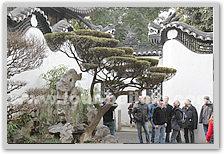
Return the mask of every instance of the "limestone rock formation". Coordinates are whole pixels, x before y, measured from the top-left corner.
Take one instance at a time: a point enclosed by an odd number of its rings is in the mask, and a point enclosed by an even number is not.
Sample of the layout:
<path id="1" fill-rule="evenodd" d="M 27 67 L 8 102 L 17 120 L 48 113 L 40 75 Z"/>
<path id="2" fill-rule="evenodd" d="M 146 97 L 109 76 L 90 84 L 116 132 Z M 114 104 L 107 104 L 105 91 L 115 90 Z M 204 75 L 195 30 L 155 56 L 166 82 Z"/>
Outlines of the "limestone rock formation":
<path id="1" fill-rule="evenodd" d="M 87 114 L 88 120 L 88 124 L 90 125 L 92 121 L 93 121 L 97 114 L 97 110 L 95 109 L 90 109 Z"/>
<path id="2" fill-rule="evenodd" d="M 57 111 L 58 121 L 62 123 L 73 123 L 76 115 L 77 113 L 78 107 L 80 100 L 81 95 L 79 91 L 76 89 L 75 84 L 77 80 L 81 80 L 82 76 L 82 74 L 77 74 L 76 70 L 74 69 L 70 69 L 69 71 L 62 76 L 60 80 L 57 84 L 56 86 L 57 94 L 57 100 L 56 105 Z"/>
<path id="3" fill-rule="evenodd" d="M 49 132 L 49 133 L 54 134 L 60 133 L 60 131 L 63 125 L 64 124 L 60 123 L 59 124 L 51 126 L 48 128 Z"/>
<path id="4" fill-rule="evenodd" d="M 73 139 L 72 130 L 73 128 L 71 124 L 70 123 L 66 123 L 65 125 L 61 127 L 60 134 L 60 142 L 63 143 L 73 143 Z"/>
<path id="5" fill-rule="evenodd" d="M 73 127 L 73 134 L 75 134 L 84 133 L 86 129 L 88 126 L 87 125 L 83 123 L 84 124 L 74 124 Z"/>
<path id="6" fill-rule="evenodd" d="M 96 132 L 95 137 L 101 138 L 106 136 L 110 134 L 110 131 L 108 127 L 104 125 L 96 128 Z"/>

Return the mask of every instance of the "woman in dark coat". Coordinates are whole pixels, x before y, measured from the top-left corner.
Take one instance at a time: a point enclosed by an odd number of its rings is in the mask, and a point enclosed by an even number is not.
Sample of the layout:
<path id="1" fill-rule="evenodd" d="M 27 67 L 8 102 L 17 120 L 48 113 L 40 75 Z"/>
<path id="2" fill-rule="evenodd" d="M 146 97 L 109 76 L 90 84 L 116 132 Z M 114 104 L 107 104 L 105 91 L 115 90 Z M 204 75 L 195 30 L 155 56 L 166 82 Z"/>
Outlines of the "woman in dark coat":
<path id="1" fill-rule="evenodd" d="M 182 143 L 180 132 L 180 130 L 183 130 L 182 117 L 183 114 L 181 109 L 179 108 L 180 104 L 180 103 L 177 99 L 175 102 L 174 100 L 173 107 L 174 105 L 173 112 L 171 122 L 171 127 L 173 130 L 171 138 L 171 143 L 175 143 L 177 139 L 177 143 Z"/>

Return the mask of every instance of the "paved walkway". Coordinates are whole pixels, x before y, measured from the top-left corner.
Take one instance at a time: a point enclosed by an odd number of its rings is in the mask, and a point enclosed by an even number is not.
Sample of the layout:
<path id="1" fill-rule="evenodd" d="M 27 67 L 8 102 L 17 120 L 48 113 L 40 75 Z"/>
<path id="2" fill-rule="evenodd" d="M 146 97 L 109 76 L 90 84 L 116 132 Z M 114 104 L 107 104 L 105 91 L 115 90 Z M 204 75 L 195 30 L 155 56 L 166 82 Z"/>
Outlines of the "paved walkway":
<path id="1" fill-rule="evenodd" d="M 139 141 L 137 133 L 137 128 L 133 127 L 132 128 L 125 126 L 127 127 L 123 126 L 122 125 L 122 129 L 120 131 L 116 131 L 115 133 L 115 137 L 119 138 L 118 139 L 118 143 L 122 143 L 120 144 L 125 143 L 123 144 L 128 143 L 139 143 Z M 146 143 L 146 139 L 145 135 L 144 130 L 142 130 L 143 134 L 142 132 L 143 143 Z M 197 141 L 197 137 L 195 140 L 195 144 L 196 143 L 204 144 L 206 142 L 203 142 Z M 182 133 L 182 137 L 181 137 L 184 144 L 184 141 L 183 132 L 180 133 Z M 150 139 L 151 137 L 151 132 L 150 134 Z"/>
<path id="2" fill-rule="evenodd" d="M 121 127 L 123 128 L 119 131 L 115 132 L 115 137 L 119 138 L 118 139 L 118 142 L 121 143 L 139 143 L 139 141 L 137 133 L 137 128 L 133 127 L 132 128 L 128 127 Z M 146 142 L 145 137 L 145 133 L 144 132 L 142 133 L 143 141 L 145 144 Z"/>

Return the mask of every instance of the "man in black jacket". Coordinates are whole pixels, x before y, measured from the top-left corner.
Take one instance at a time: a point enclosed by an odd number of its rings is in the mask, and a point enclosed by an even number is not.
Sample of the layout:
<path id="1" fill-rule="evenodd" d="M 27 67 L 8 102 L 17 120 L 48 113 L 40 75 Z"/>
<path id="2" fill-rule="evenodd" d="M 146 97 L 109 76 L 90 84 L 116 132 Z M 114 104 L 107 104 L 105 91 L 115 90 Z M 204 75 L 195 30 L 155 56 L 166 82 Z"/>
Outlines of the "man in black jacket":
<path id="1" fill-rule="evenodd" d="M 146 142 L 149 143 L 150 143 L 150 139 L 149 132 L 148 122 L 147 122 L 149 119 L 149 109 L 145 102 L 144 101 L 143 97 L 141 96 L 139 96 L 139 102 L 135 103 L 134 107 L 132 111 L 132 115 L 133 115 L 137 125 L 138 135 L 140 143 L 143 143 L 142 134 L 142 128 L 143 126 L 146 136 Z"/>
<path id="2" fill-rule="evenodd" d="M 109 127 L 111 135 L 115 136 L 113 135 L 115 135 L 115 127 L 113 115 L 113 111 L 117 108 L 118 104 L 116 103 L 115 102 L 105 114 L 104 113 L 103 120 L 103 124 Z M 110 98 L 108 97 L 106 98 L 105 99 L 105 100 L 102 105 L 106 105 L 108 102 L 109 104 Z"/>
<path id="3" fill-rule="evenodd" d="M 171 122 L 173 107 L 167 102 L 169 101 L 169 97 L 167 96 L 165 96 L 164 99 L 164 103 L 165 103 L 164 107 L 166 110 L 167 120 L 166 135 L 165 143 L 170 143 L 170 138 L 171 126 Z"/>
<path id="4" fill-rule="evenodd" d="M 165 127 L 167 127 L 167 122 L 166 109 L 164 107 L 164 103 L 162 99 L 159 102 L 159 106 L 158 106 L 154 109 L 153 116 L 153 121 L 155 125 L 155 138 L 154 142 L 157 143 L 165 143 Z"/>
<path id="5" fill-rule="evenodd" d="M 197 129 L 198 117 L 198 115 L 195 107 L 191 104 L 191 100 L 187 99 L 186 99 L 184 103 L 185 105 L 182 109 L 183 112 L 185 113 L 186 117 L 184 125 L 184 131 L 185 143 L 189 143 L 188 130 L 190 133 L 191 143 L 194 143 L 194 130 Z"/>
<path id="6" fill-rule="evenodd" d="M 180 108 L 179 109 L 180 103 L 177 99 L 175 102 L 174 100 L 173 107 L 174 105 L 173 112 L 173 113 L 171 121 L 171 127 L 173 130 L 171 138 L 171 143 L 175 143 L 176 139 L 177 141 L 177 143 L 182 143 L 180 132 L 180 130 L 183 130 L 182 118 L 183 114 Z"/>

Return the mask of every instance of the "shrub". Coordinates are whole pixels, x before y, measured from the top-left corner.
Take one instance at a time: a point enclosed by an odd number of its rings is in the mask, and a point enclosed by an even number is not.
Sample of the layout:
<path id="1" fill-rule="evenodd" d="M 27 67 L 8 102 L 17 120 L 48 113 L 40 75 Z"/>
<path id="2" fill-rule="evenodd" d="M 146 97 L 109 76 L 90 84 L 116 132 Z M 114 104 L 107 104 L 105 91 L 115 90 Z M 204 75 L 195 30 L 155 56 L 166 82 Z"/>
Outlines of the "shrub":
<path id="1" fill-rule="evenodd" d="M 65 74 L 68 70 L 68 67 L 62 64 L 61 64 L 57 67 L 52 67 L 54 68 L 48 71 L 44 74 L 43 72 L 41 75 L 41 76 L 45 81 L 46 79 L 46 87 L 52 90 L 53 90 L 53 94 L 56 95 L 56 85 L 58 81 L 60 81 L 61 76 Z"/>
<path id="2" fill-rule="evenodd" d="M 83 35 L 92 36 L 99 37 L 112 38 L 112 35 L 109 33 L 105 33 L 100 31 L 92 30 L 82 29 L 80 29 L 73 32 L 78 35 Z"/>

